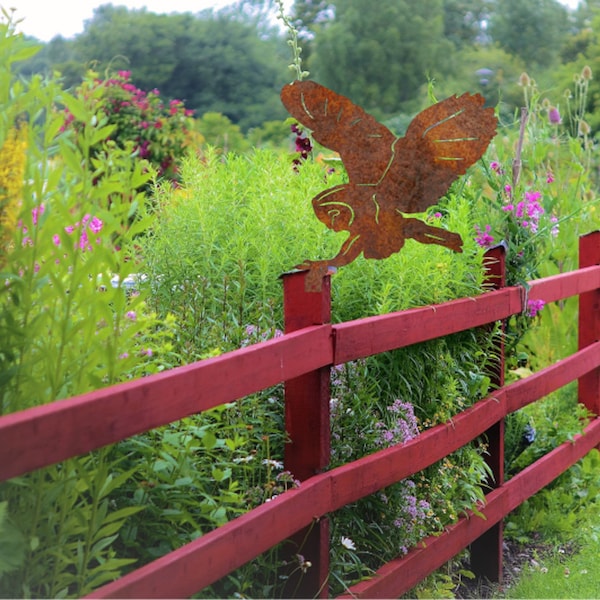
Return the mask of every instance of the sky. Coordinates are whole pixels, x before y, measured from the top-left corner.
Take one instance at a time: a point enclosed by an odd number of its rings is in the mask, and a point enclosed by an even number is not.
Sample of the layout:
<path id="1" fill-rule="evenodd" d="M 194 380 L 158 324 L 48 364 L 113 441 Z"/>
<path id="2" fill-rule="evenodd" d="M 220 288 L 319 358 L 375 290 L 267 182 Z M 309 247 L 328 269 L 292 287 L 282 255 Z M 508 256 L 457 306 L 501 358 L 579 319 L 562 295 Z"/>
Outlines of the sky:
<path id="1" fill-rule="evenodd" d="M 184 12 L 196 13 L 208 8 L 214 8 L 218 9 L 234 3 L 234 0 L 0 0 L 0 5 L 8 10 L 15 8 L 14 15 L 16 19 L 23 19 L 17 30 L 47 42 L 58 35 L 68 38 L 75 36 L 83 31 L 84 21 L 92 18 L 94 9 L 103 4 L 124 5 L 131 9 L 139 9 L 145 7 L 150 12 L 161 13 Z M 573 8 L 577 6 L 579 0 L 560 0 L 562 4 Z"/>

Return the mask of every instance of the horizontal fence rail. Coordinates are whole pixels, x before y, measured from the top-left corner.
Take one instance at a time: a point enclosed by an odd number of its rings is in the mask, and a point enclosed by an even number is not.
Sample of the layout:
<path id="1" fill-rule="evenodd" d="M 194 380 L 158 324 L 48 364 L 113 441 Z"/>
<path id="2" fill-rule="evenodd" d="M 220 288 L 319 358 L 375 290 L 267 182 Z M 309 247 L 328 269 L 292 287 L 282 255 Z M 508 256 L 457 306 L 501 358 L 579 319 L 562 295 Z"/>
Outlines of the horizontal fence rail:
<path id="1" fill-rule="evenodd" d="M 541 398 L 600 365 L 600 341 L 584 350 L 523 380 L 519 380 L 462 412 L 449 423 L 441 424 L 423 432 L 417 437 L 401 445 L 379 451 L 366 457 L 311 478 L 297 489 L 287 491 L 265 505 L 245 514 L 162 558 L 102 588 L 89 597 L 143 597 L 188 596 L 214 582 L 302 528 L 323 516 L 423 470 L 482 434 L 492 425 L 511 412 Z M 600 443 L 600 419 L 596 419 L 589 427 L 579 443 L 583 452 L 573 462 Z M 547 469 L 547 462 L 540 458 L 540 471 L 535 471 L 534 493 L 546 485 L 564 470 Z M 192 586 L 188 587 L 180 572 L 195 565 L 207 565 L 196 577 Z M 492 492 L 490 498 L 515 498 L 513 478 L 503 486 L 503 493 Z M 491 513 L 489 520 L 469 517 L 482 522 L 473 526 L 480 534 L 498 521 Z M 464 544 L 437 565 L 442 565 L 467 544 Z M 481 511 L 485 516 L 491 510 L 489 500 Z M 567 442 L 566 448 L 577 449 L 573 442 Z M 368 598 L 373 591 L 364 583 Z M 520 504 L 521 500 L 509 509 L 502 516 Z M 412 584 L 396 594 L 409 590 Z"/>
<path id="2" fill-rule="evenodd" d="M 502 387 L 445 423 L 427 430 L 411 440 L 323 473 L 328 451 L 328 432 L 321 430 L 318 450 L 309 452 L 312 467 L 304 468 L 300 487 L 289 491 L 172 552 L 94 591 L 89 598 L 132 597 L 185 597 L 194 594 L 275 545 L 304 530 L 312 532 L 320 553 L 327 535 L 326 515 L 422 470 L 475 439 L 492 431 L 507 415 L 578 379 L 580 397 L 595 416 L 580 435 L 549 453 L 506 482 L 501 479 L 477 510 L 484 518 L 471 512 L 438 536 L 429 538 L 403 557 L 385 564 L 373 577 L 348 589 L 344 597 L 390 597 L 402 594 L 496 525 L 512 510 L 559 475 L 600 442 L 600 231 L 583 238 L 579 270 L 531 282 L 528 289 L 520 287 L 500 288 L 475 297 L 333 325 L 329 324 L 329 305 L 320 297 L 309 302 L 305 314 L 302 300 L 286 308 L 286 334 L 281 337 L 156 375 L 0 417 L 0 481 L 85 453 L 284 382 L 286 386 L 286 423 L 289 397 L 301 402 L 295 409 L 301 412 L 305 401 L 328 406 L 328 379 L 331 366 L 501 321 L 526 310 L 528 299 L 552 302 L 580 295 L 579 351 L 526 378 Z M 326 595 L 327 558 L 319 562 L 310 595 Z M 304 286 L 302 275 L 283 283 L 296 291 Z M 311 427 L 310 414 L 296 418 L 301 427 Z"/>
<path id="3" fill-rule="evenodd" d="M 486 293 L 476 297 L 333 325 L 314 326 L 219 356 L 143 378 L 5 416 L 0 419 L 0 481 L 5 479 L 85 453 L 145 431 L 240 398 L 327 365 L 334 365 L 458 332 L 506 318 L 523 311 L 523 290 L 517 286 Z M 532 282 L 528 298 L 556 301 L 600 287 L 600 265 Z"/>
<path id="4" fill-rule="evenodd" d="M 591 450 L 600 444 L 600 419 L 595 419 L 585 430 L 583 435 L 576 435 L 574 440 L 564 443 L 522 471 L 500 487 L 487 494 L 484 504 L 478 509 L 483 518 L 470 511 L 468 515 L 449 527 L 439 536 L 430 537 L 417 547 L 412 549 L 406 556 L 388 563 L 379 569 L 373 578 L 350 587 L 340 598 L 391 598 L 407 592 L 433 571 L 443 565 L 527 499 L 547 485 Z"/>

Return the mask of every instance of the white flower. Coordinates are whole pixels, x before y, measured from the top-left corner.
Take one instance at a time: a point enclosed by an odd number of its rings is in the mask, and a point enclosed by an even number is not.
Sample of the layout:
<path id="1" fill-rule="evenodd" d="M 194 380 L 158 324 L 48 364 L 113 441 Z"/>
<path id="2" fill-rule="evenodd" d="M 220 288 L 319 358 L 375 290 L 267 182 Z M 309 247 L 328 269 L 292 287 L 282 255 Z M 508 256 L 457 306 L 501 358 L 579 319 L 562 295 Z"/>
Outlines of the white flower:
<path id="1" fill-rule="evenodd" d="M 343 536 L 341 538 L 341 543 L 346 549 L 351 550 L 356 550 L 355 544 L 354 543 L 350 538 Z"/>
<path id="2" fill-rule="evenodd" d="M 269 459 L 263 459 L 262 462 L 263 465 L 266 465 L 276 469 L 283 469 L 284 466 L 282 462 L 280 461 Z"/>

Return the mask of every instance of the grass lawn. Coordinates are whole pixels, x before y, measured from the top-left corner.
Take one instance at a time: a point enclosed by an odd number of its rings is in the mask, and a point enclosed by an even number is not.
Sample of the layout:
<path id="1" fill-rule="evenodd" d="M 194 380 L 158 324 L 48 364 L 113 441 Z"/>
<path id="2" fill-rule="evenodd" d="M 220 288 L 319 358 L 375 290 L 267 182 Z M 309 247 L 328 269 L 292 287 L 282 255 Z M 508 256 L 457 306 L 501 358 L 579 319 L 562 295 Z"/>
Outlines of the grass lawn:
<path id="1" fill-rule="evenodd" d="M 560 547 L 556 550 L 544 555 L 530 558 L 522 567 L 522 575 L 517 582 L 496 597 L 516 598 L 600 598 L 600 570 L 597 565 L 600 554 L 600 506 L 595 502 L 591 502 L 588 509 L 582 515 L 582 524 L 575 541 L 575 552 L 571 554 Z"/>

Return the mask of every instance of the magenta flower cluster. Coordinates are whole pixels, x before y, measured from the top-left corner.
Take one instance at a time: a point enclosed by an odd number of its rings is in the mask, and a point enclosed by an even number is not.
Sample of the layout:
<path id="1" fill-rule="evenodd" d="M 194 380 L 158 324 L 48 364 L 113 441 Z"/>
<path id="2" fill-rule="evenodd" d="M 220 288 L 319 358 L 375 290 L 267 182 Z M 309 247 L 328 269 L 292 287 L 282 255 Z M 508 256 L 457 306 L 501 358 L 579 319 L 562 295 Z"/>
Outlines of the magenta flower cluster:
<path id="1" fill-rule="evenodd" d="M 544 209 L 539 202 L 541 198 L 541 192 L 537 191 L 527 191 L 524 195 L 524 200 L 514 204 L 509 202 L 501 208 L 506 212 L 513 212 L 515 219 L 522 227 L 527 228 L 533 233 L 537 233 L 538 229 L 540 218 L 544 213 Z"/>
<path id="2" fill-rule="evenodd" d="M 540 299 L 535 300 L 528 300 L 526 311 L 527 316 L 532 317 L 530 318 L 536 317 L 538 313 L 542 310 L 545 305 L 545 301 Z"/>
<path id="3" fill-rule="evenodd" d="M 32 223 L 34 227 L 37 227 L 39 220 L 45 211 L 45 204 L 40 204 L 39 206 L 35 206 L 31 211 L 32 219 Z M 23 245 L 33 246 L 33 241 L 29 233 L 27 226 L 23 224 L 22 220 L 19 220 L 17 227 L 21 230 L 23 235 L 22 242 Z"/>
<path id="4" fill-rule="evenodd" d="M 70 225 L 64 227 L 64 231 L 70 235 L 75 234 L 77 239 L 76 244 L 82 252 L 89 251 L 93 249 L 90 238 L 95 236 L 95 244 L 101 243 L 101 238 L 96 236 L 101 232 L 104 223 L 97 217 L 89 214 L 85 214 L 82 220 Z M 61 243 L 61 239 L 59 234 L 53 234 L 53 242 L 55 246 L 60 247 Z"/>
<path id="5" fill-rule="evenodd" d="M 99 88 L 102 88 L 101 108 L 108 120 L 108 125 L 116 125 L 111 138 L 123 149 L 127 142 L 133 142 L 134 150 L 140 158 L 146 159 L 156 167 L 159 176 L 175 179 L 177 172 L 177 159 L 183 155 L 191 132 L 193 111 L 185 108 L 183 101 L 176 99 L 170 100 L 167 105 L 160 97 L 160 92 L 156 89 L 146 92 L 140 89 L 131 82 L 131 72 L 122 70 L 115 76 L 105 80 L 97 79 L 87 80 L 78 90 L 78 94 L 85 99 L 95 97 L 91 92 Z M 73 127 L 78 130 L 81 126 L 70 112 L 66 109 L 63 130 Z"/>

